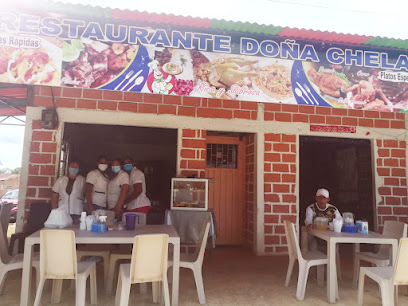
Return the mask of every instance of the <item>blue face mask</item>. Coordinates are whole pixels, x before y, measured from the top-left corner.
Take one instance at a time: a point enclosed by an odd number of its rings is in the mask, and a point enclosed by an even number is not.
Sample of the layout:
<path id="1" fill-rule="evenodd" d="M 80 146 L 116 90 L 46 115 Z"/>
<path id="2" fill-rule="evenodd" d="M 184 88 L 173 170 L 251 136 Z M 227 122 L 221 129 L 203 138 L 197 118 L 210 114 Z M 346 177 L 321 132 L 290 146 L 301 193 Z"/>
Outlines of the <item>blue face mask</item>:
<path id="1" fill-rule="evenodd" d="M 69 170 L 69 174 L 72 175 L 77 175 L 79 173 L 79 169 L 77 168 L 71 168 L 70 166 Z"/>
<path id="2" fill-rule="evenodd" d="M 119 166 L 113 166 L 111 167 L 113 172 L 115 173 L 119 173 L 121 169 L 121 167 Z"/>
<path id="3" fill-rule="evenodd" d="M 131 171 L 133 168 L 132 164 L 125 164 L 124 166 L 124 170 L 129 171 Z"/>

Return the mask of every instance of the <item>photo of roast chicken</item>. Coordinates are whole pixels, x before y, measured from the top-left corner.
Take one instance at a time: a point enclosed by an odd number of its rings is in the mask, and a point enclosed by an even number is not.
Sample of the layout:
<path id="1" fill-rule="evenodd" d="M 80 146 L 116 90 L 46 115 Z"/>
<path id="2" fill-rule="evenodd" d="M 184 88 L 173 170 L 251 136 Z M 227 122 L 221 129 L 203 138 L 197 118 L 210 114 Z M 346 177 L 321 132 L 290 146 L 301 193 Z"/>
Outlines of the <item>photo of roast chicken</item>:
<path id="1" fill-rule="evenodd" d="M 342 92 L 345 92 L 350 87 L 350 83 L 337 73 L 318 72 L 314 69 L 309 69 L 308 74 L 312 79 L 314 84 L 318 86 L 321 92 L 321 93 L 329 95 L 338 98 L 342 96 Z"/>

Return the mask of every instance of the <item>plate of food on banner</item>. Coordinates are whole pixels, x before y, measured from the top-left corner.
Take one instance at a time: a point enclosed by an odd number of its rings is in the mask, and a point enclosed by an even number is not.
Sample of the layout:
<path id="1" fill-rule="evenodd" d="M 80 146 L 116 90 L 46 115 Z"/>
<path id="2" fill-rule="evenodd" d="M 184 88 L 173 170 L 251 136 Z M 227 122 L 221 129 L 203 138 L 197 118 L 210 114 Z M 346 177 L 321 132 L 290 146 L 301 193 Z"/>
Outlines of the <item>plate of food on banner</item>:
<path id="1" fill-rule="evenodd" d="M 194 89 L 194 77 L 192 60 L 191 55 L 189 50 L 176 49 L 172 48 L 163 48 L 153 47 L 149 49 L 149 55 L 153 59 L 150 64 L 150 73 L 147 80 L 147 87 L 149 92 L 156 93 L 159 91 L 168 94 L 173 94 L 181 96 L 189 96 Z"/>
<path id="2" fill-rule="evenodd" d="M 382 80 L 379 76 L 382 70 L 373 68 L 352 66 L 335 65 L 327 63 L 303 63 L 304 69 L 310 81 L 318 90 L 323 99 L 335 107 L 381 111 L 388 111 L 403 110 L 407 109 L 408 99 L 408 84 Z"/>
<path id="3" fill-rule="evenodd" d="M 51 39 L 35 38 L 35 42 L 31 46 L 16 48 L 12 46 L 0 46 L 0 82 L 5 82 L 26 84 L 47 85 L 59 85 L 61 72 L 61 41 L 58 39 Z M 16 36 L 16 39 L 28 39 L 24 37 Z"/>
<path id="4" fill-rule="evenodd" d="M 81 40 L 76 40 L 64 41 L 63 52 L 63 64 L 62 77 L 61 81 L 62 85 L 87 88 L 97 88 L 126 91 L 140 86 L 143 87 L 148 70 L 147 63 L 145 59 L 149 56 L 143 56 L 144 47 L 136 45 L 95 41 L 88 39 Z M 139 76 L 136 83 L 132 82 Z"/>
<path id="5" fill-rule="evenodd" d="M 254 79 L 254 87 L 260 90 L 264 94 L 262 97 L 264 101 L 278 102 L 287 104 L 290 103 L 292 104 L 297 102 L 294 98 L 291 79 L 293 61 L 287 60 L 274 60 L 261 58 L 259 66 L 261 66 L 257 70 L 257 75 Z"/>
<path id="6" fill-rule="evenodd" d="M 263 91 L 256 87 L 254 81 L 258 76 L 260 58 L 238 55 L 222 55 L 206 52 L 202 52 L 194 51 L 199 59 L 203 57 L 209 60 L 207 61 L 200 60 L 194 67 L 196 78 L 196 84 L 197 92 L 207 93 L 210 96 L 222 99 L 229 99 L 250 100 L 259 101 L 263 95 Z"/>

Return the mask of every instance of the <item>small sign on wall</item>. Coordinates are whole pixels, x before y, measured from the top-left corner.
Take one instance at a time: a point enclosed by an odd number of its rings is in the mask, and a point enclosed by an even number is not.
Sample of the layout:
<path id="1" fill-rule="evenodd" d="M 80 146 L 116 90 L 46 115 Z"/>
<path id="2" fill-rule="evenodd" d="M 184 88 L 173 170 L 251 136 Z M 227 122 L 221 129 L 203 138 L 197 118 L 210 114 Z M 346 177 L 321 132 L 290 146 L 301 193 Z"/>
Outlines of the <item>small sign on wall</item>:
<path id="1" fill-rule="evenodd" d="M 310 131 L 315 132 L 323 132 L 342 133 L 356 133 L 356 127 L 350 126 L 338 126 L 328 125 L 330 126 L 324 125 L 310 125 Z"/>

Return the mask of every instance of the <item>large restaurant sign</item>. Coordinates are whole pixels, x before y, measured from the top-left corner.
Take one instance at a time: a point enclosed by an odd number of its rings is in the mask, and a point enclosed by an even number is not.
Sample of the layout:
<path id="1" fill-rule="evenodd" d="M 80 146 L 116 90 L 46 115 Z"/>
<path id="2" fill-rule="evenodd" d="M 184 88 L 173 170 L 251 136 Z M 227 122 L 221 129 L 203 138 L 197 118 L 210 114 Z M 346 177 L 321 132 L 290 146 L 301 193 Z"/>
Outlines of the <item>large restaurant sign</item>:
<path id="1" fill-rule="evenodd" d="M 130 12 L 115 10 L 115 16 L 108 14 L 87 15 L 82 12 L 83 6 L 75 6 L 76 10 L 64 10 L 62 5 L 52 6 L 47 10 L 16 8 L 8 7 L 0 11 L 0 82 L 35 84 L 69 87 L 91 88 L 197 97 L 209 97 L 277 103 L 296 104 L 388 111 L 407 111 L 408 91 L 408 53 L 397 50 L 297 40 L 283 37 L 220 31 L 216 29 L 170 25 L 165 22 L 147 23 L 128 18 Z"/>

